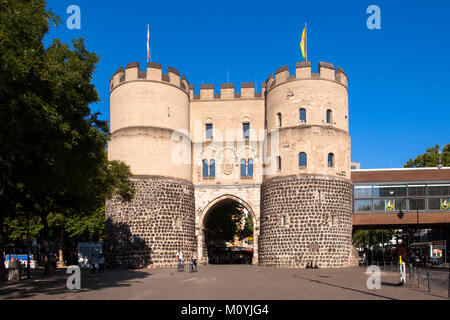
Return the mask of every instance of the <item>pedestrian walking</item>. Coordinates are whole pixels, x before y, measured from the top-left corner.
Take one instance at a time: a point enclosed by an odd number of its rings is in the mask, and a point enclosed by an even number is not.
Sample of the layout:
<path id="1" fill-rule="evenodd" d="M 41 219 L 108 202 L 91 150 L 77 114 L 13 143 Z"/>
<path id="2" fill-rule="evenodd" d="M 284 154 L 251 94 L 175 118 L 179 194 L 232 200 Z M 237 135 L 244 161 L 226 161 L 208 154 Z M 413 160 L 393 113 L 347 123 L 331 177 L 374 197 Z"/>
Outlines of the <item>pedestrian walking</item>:
<path id="1" fill-rule="evenodd" d="M 94 254 L 92 254 L 90 261 L 90 263 L 92 267 L 90 274 L 93 275 L 91 274 L 95 275 L 96 273 L 96 265 L 98 262 L 98 261 Z"/>
<path id="2" fill-rule="evenodd" d="M 179 250 L 176 254 L 178 266 L 178 271 L 184 271 L 183 256 L 183 254 L 181 250 Z"/>
<path id="3" fill-rule="evenodd" d="M 102 253 L 101 255 L 100 253 L 98 261 L 99 271 L 99 275 L 100 275 L 104 276 L 105 264 L 105 259 Z"/>

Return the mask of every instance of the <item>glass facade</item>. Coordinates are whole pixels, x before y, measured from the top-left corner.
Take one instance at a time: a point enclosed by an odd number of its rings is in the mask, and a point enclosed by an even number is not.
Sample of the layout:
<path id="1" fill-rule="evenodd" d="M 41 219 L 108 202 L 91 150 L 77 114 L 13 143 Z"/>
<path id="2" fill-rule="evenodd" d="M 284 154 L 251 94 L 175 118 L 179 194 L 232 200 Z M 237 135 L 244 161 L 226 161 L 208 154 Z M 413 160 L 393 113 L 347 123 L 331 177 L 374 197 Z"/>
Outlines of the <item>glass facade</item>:
<path id="1" fill-rule="evenodd" d="M 449 204 L 450 200 L 450 184 L 432 184 L 434 183 L 420 184 L 417 183 L 413 184 L 394 184 L 390 185 L 368 184 L 354 184 L 354 213 L 363 213 L 376 212 L 374 213 L 387 212 L 398 213 L 400 210 L 405 211 L 423 211 L 450 212 Z"/>

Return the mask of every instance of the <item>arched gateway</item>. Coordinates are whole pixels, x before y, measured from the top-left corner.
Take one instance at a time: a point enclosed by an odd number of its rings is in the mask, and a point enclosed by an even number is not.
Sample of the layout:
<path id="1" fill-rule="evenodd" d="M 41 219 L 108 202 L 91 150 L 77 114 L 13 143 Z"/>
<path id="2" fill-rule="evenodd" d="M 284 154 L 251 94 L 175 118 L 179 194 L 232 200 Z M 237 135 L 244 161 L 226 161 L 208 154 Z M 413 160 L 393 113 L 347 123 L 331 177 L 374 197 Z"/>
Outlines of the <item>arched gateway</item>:
<path id="1" fill-rule="evenodd" d="M 124 68 L 119 68 L 110 80 L 111 139 L 108 145 L 108 159 L 124 161 L 130 166 L 136 191 L 136 197 L 130 203 L 121 203 L 117 197 L 107 201 L 105 210 L 107 243 L 105 250 L 118 266 L 145 265 L 155 267 L 172 267 L 176 265 L 176 251 L 191 252 L 197 248 L 201 262 L 206 260 L 205 223 L 215 208 L 227 203 L 235 203 L 245 208 L 254 220 L 254 250 L 253 263 L 266 266 L 303 268 L 312 261 L 320 267 L 339 268 L 357 264 L 352 259 L 352 225 L 351 140 L 349 133 L 348 79 L 344 71 L 330 63 L 319 62 L 317 73 L 312 70 L 311 61 L 297 63 L 294 72 L 286 65 L 279 68 L 261 86 L 261 92 L 256 92 L 254 83 L 241 83 L 240 92 L 236 92 L 233 83 L 220 84 L 220 92 L 211 84 L 201 84 L 200 94 L 195 94 L 194 87 L 179 71 L 169 66 L 164 74 L 160 63 L 148 63 L 143 71 L 137 62 L 130 63 Z"/>
<path id="2" fill-rule="evenodd" d="M 252 264 L 254 265 L 258 264 L 258 249 L 259 227 L 259 220 L 257 216 L 252 208 L 247 202 L 240 198 L 234 195 L 230 194 L 224 194 L 212 200 L 202 209 L 200 208 L 201 212 L 199 217 L 196 221 L 196 232 L 199 260 L 201 262 L 208 262 L 208 257 L 205 238 L 206 236 L 206 223 L 211 214 L 213 214 L 214 210 L 219 207 L 226 204 L 236 204 L 241 206 L 247 210 L 253 221 L 253 257 Z"/>

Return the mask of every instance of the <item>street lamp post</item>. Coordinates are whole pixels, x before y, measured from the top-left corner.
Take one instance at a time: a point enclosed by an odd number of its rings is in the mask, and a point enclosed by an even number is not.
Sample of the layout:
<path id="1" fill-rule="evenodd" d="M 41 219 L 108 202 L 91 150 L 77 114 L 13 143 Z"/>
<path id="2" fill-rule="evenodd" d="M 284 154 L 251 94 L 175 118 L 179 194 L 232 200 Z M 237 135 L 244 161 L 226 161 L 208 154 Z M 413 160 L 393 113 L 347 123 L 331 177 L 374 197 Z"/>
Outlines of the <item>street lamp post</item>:
<path id="1" fill-rule="evenodd" d="M 439 150 L 439 158 L 437 168 L 440 169 L 443 167 L 442 160 L 442 154 L 443 150 L 445 147 L 445 145 L 443 145 Z"/>

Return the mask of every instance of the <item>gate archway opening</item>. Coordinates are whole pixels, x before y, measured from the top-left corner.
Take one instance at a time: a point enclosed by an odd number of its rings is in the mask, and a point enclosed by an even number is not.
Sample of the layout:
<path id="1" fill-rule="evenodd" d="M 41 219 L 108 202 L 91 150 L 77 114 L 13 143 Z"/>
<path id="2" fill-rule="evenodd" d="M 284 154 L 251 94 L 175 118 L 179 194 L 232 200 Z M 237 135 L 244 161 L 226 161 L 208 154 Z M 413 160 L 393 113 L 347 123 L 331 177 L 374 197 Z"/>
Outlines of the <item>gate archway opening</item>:
<path id="1" fill-rule="evenodd" d="M 224 195 L 212 201 L 203 211 L 200 221 L 200 231 L 198 235 L 199 257 L 203 262 L 210 264 L 257 264 L 257 236 L 255 231 L 257 230 L 255 214 L 248 204 L 240 198 L 230 195 Z"/>

